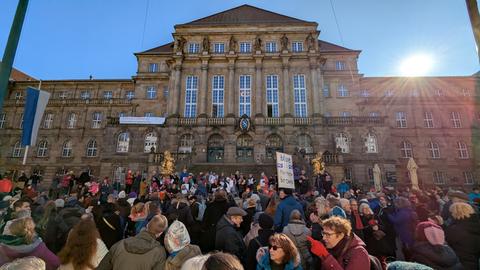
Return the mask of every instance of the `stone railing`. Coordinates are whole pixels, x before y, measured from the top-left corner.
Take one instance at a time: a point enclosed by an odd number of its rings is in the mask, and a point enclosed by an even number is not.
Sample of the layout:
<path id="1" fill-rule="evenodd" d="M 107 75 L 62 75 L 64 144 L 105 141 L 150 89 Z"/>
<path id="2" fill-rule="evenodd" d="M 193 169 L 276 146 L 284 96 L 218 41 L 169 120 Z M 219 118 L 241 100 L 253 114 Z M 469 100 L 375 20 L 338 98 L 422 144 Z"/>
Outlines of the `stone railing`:
<path id="1" fill-rule="evenodd" d="M 265 118 L 265 125 L 275 126 L 278 125 L 283 125 L 283 118 Z"/>
<path id="2" fill-rule="evenodd" d="M 226 125 L 225 124 L 225 118 L 208 118 L 207 121 L 207 125 L 214 126 Z"/>
<path id="3" fill-rule="evenodd" d="M 359 116 L 361 117 L 325 117 L 324 120 L 324 124 L 327 126 L 352 126 L 373 125 L 383 125 L 385 121 L 385 117 L 365 117 Z"/>
<path id="4" fill-rule="evenodd" d="M 66 106 L 87 105 L 101 106 L 104 105 L 131 105 L 132 101 L 127 99 L 120 98 L 116 99 L 49 99 L 48 106 Z M 20 100 L 6 100 L 4 104 L 7 106 L 24 106 L 26 99 L 22 99 Z"/>
<path id="5" fill-rule="evenodd" d="M 107 117 L 107 125 L 119 125 L 120 121 L 119 123 L 119 117 Z"/>
<path id="6" fill-rule="evenodd" d="M 326 164 L 334 164 L 339 163 L 339 159 L 337 154 L 329 153 L 325 153 L 327 154 L 323 154 L 323 159 Z"/>
<path id="7" fill-rule="evenodd" d="M 178 125 L 183 126 L 191 126 L 196 125 L 197 121 L 197 119 L 195 118 L 178 118 Z"/>
<path id="8" fill-rule="evenodd" d="M 313 120 L 311 119 L 313 118 L 309 118 L 305 117 L 306 118 L 293 118 L 294 120 L 293 124 L 296 125 L 312 125 Z"/>

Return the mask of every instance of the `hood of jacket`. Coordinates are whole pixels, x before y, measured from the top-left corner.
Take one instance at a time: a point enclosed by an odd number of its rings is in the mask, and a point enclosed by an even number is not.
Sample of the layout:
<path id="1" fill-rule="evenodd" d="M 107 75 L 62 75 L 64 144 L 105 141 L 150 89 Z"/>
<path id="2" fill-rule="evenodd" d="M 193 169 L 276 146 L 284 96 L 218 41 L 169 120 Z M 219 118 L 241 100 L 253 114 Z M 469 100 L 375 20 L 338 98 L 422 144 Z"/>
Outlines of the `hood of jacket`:
<path id="1" fill-rule="evenodd" d="M 28 254 L 34 251 L 42 243 L 42 239 L 38 237 L 32 242 L 34 243 L 26 244 L 23 237 L 21 237 L 10 235 L 2 235 L 0 238 L 0 247 L 4 248 L 5 253 L 9 254 L 9 256 L 17 254 L 17 255 L 24 254 Z"/>
<path id="2" fill-rule="evenodd" d="M 174 266 L 175 269 L 180 269 L 184 262 L 189 259 L 202 254 L 200 248 L 196 245 L 190 245 L 190 244 L 179 250 L 173 257 L 172 254 L 168 256 L 166 264 L 170 264 Z"/>
<path id="3" fill-rule="evenodd" d="M 161 244 L 156 240 L 154 235 L 144 230 L 134 237 L 132 237 L 125 239 L 123 244 L 126 251 L 130 253 L 137 254 L 144 254 L 150 251 L 155 248 L 161 247 Z"/>
<path id="4" fill-rule="evenodd" d="M 306 229 L 307 229 L 305 224 L 304 221 L 300 220 L 296 220 L 294 221 L 290 221 L 286 227 L 284 229 L 284 233 L 288 232 L 292 234 L 293 236 L 297 237 L 306 233 Z"/>
<path id="5" fill-rule="evenodd" d="M 271 263 L 270 258 L 268 247 L 262 247 L 260 248 L 259 248 L 256 254 L 256 258 L 258 263 L 258 265 L 262 267 L 261 269 L 271 269 L 270 266 Z M 301 262 L 300 254 L 298 253 L 297 252 L 297 256 L 289 261 L 285 266 L 284 269 L 287 270 L 292 270 L 299 266 Z"/>
<path id="6" fill-rule="evenodd" d="M 423 264 L 427 265 L 436 269 L 442 269 L 454 267 L 460 263 L 458 258 L 454 251 L 447 245 L 432 245 L 424 240 L 420 242 L 416 242 L 413 247 L 413 253 L 412 260 L 416 261 Z"/>

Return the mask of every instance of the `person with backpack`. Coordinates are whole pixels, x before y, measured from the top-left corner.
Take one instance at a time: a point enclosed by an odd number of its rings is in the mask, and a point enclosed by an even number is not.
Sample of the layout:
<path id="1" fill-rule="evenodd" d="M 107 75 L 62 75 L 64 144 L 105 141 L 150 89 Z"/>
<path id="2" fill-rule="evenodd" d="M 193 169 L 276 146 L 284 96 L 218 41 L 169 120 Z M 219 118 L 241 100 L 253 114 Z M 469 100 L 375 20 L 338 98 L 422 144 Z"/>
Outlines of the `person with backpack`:
<path id="1" fill-rule="evenodd" d="M 365 248 L 365 244 L 359 237 L 352 233 L 352 228 L 349 221 L 343 218 L 334 216 L 323 221 L 323 238 L 325 245 L 322 242 L 315 240 L 309 236 L 307 238 L 311 244 L 311 252 L 319 258 L 317 269 L 342 270 L 359 270 L 382 269 L 380 262 L 375 258 L 370 256 Z M 372 260 L 376 263 L 371 264 Z"/>
<path id="2" fill-rule="evenodd" d="M 190 235 L 192 244 L 198 245 L 200 244 L 203 216 L 205 212 L 206 206 L 206 205 L 200 195 L 198 198 L 194 195 L 190 195 L 188 198 L 188 201 L 190 205 L 190 210 L 194 220 L 190 227 Z"/>

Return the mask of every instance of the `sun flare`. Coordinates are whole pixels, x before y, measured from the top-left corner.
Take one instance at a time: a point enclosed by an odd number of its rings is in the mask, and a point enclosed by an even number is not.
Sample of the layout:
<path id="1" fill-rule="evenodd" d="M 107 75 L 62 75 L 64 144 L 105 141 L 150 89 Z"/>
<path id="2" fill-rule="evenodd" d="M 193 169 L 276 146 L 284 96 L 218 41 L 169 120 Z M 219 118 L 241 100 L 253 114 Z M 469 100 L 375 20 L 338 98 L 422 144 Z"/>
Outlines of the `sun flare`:
<path id="1" fill-rule="evenodd" d="M 400 71 L 403 76 L 415 77 L 428 75 L 433 66 L 433 59 L 431 55 L 425 54 L 418 54 L 407 57 L 409 58 L 404 59 L 400 66 Z"/>

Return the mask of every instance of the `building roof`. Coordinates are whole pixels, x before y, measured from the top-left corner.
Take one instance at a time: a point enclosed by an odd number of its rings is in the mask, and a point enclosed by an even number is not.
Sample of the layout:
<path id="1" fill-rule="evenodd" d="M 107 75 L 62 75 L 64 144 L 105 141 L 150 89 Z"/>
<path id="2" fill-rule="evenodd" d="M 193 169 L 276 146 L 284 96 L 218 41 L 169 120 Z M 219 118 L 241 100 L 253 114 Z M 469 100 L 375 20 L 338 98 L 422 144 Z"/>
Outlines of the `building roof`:
<path id="1" fill-rule="evenodd" d="M 166 53 L 172 53 L 173 51 L 174 46 L 174 42 L 171 42 L 166 44 L 150 49 L 149 49 L 145 51 L 137 53 L 139 54 L 149 54 Z"/>
<path id="2" fill-rule="evenodd" d="M 9 80 L 16 81 L 31 81 L 36 80 L 36 79 L 26 74 L 21 71 L 14 68 L 12 68 L 12 69 Z"/>
<path id="3" fill-rule="evenodd" d="M 197 26 L 220 25 L 243 24 L 313 24 L 317 25 L 317 23 L 302 20 L 273 12 L 245 4 L 245 5 L 240 6 L 224 11 L 180 25 L 174 26 Z"/>

